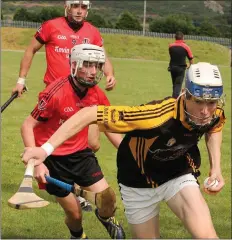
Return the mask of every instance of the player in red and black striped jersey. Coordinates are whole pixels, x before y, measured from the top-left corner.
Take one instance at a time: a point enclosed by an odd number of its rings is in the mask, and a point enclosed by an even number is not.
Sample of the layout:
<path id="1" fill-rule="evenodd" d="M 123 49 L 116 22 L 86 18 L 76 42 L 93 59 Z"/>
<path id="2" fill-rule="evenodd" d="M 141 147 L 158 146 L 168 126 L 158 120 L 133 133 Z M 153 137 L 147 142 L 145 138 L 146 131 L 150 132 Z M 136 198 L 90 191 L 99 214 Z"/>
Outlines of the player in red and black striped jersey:
<path id="1" fill-rule="evenodd" d="M 90 1 L 68 0 L 70 1 L 65 1 L 65 17 L 61 17 L 49 20 L 43 23 L 36 32 L 21 61 L 19 74 L 19 78 L 15 87 L 12 91 L 12 93 L 17 91 L 19 98 L 25 86 L 25 80 L 35 54 L 42 46 L 45 46 L 47 68 L 44 77 L 44 82 L 47 86 L 60 77 L 66 77 L 70 74 L 69 59 L 70 50 L 73 46 L 84 43 L 97 45 L 101 47 L 103 46 L 103 41 L 100 33 L 98 29 L 86 21 L 85 22 L 90 6 Z M 116 83 L 113 67 L 109 59 L 106 58 L 104 73 L 106 77 L 106 90 L 112 90 Z M 89 146 L 96 152 L 100 147 L 99 131 L 96 125 L 89 126 Z M 91 210 L 91 205 L 81 197 L 79 197 L 84 210 Z"/>
<path id="2" fill-rule="evenodd" d="M 184 41 L 184 36 L 182 32 L 177 32 L 175 35 L 176 42 L 169 44 L 169 49 L 170 61 L 168 69 L 170 71 L 172 80 L 173 90 L 172 97 L 177 98 L 180 94 L 183 81 L 184 80 L 185 70 L 187 66 L 186 62 L 186 58 L 188 58 L 190 64 L 193 64 L 193 56 L 192 52 L 190 48 Z"/>
<path id="3" fill-rule="evenodd" d="M 159 238 L 159 218 L 160 202 L 165 201 L 169 207 L 183 223 L 193 238 L 218 238 L 212 222 L 208 207 L 200 191 L 197 179 L 200 173 L 199 169 L 201 164 L 200 152 L 197 145 L 202 136 L 205 135 L 210 165 L 209 174 L 209 183 L 218 180 L 218 186 L 203 188 L 207 193 L 212 194 L 220 192 L 225 184 L 222 175 L 220 166 L 221 156 L 222 129 L 225 122 L 223 107 L 223 83 L 218 67 L 207 63 L 191 64 L 187 72 L 185 90 L 179 98 L 166 98 L 160 101 L 154 101 L 146 105 L 131 107 L 127 106 L 105 106 L 89 107 L 81 110 L 60 127 L 54 135 L 40 148 L 31 148 L 26 150 L 23 157 L 25 164 L 31 158 L 36 158 L 39 165 L 50 154 L 49 149 L 55 149 L 64 141 L 89 124 L 97 122 L 102 131 L 127 133 L 119 147 L 117 156 L 118 180 L 127 218 L 131 228 L 133 238 L 150 239 Z"/>
<path id="4" fill-rule="evenodd" d="M 45 46 L 47 67 L 43 82 L 47 85 L 62 76 L 66 77 L 69 73 L 69 56 L 71 48 L 79 44 L 93 44 L 102 47 L 103 45 L 103 41 L 98 29 L 86 21 L 85 22 L 90 6 L 90 1 L 79 1 L 73 0 L 71 1 L 65 1 L 65 17 L 61 17 L 49 20 L 43 23 L 36 32 L 21 61 L 18 82 L 12 92 L 18 91 L 20 97 L 25 85 L 25 80 L 32 62 L 34 55 L 43 45 Z M 106 90 L 111 90 L 115 85 L 116 81 L 114 77 L 114 72 L 113 67 L 109 59 L 107 57 L 104 72 L 107 81 L 106 84 Z"/>
<path id="5" fill-rule="evenodd" d="M 59 79 L 50 84 L 46 89 L 39 94 L 39 101 L 29 117 L 24 122 L 22 128 L 22 136 L 25 146 L 40 146 L 50 138 L 56 130 L 72 116 L 82 108 L 95 105 L 110 105 L 109 101 L 102 90 L 96 85 L 102 79 L 105 60 L 105 54 L 103 48 L 90 44 L 81 44 L 75 46 L 72 50 L 70 58 L 71 71 L 71 75 Z M 50 156 L 46 160 L 45 162 L 35 167 L 35 171 L 34 175 L 38 182 L 46 183 L 45 174 L 70 184 L 76 183 L 85 189 L 95 192 L 100 192 L 109 187 L 104 177 L 95 155 L 93 151 L 88 146 L 88 127 L 85 127 L 83 130 L 66 141 Z M 54 195 L 66 213 L 66 220 L 65 222 L 68 227 L 73 238 L 79 238 L 84 236 L 81 219 L 82 218 L 80 205 L 73 194 L 59 188 L 51 184 L 46 184 L 46 190 L 49 194 Z M 96 215 L 106 228 L 112 238 L 125 238 L 123 230 L 121 226 L 114 218 L 114 213 L 115 209 L 106 209 L 104 205 L 102 208 L 95 211 Z M 121 135 L 107 132 L 105 134 L 117 149 L 122 139 Z M 110 198 L 115 205 L 113 200 L 115 196 L 105 196 Z"/>

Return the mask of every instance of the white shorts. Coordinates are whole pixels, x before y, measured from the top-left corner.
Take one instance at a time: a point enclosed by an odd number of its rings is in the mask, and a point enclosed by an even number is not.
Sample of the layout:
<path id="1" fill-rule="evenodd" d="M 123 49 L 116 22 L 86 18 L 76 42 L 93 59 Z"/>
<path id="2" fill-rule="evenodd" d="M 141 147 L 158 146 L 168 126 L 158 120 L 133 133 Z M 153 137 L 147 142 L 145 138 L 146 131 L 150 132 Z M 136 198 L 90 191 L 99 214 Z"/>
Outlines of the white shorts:
<path id="1" fill-rule="evenodd" d="M 159 214 L 160 208 L 160 202 L 164 200 L 166 202 L 172 198 L 175 195 L 183 188 L 191 185 L 200 187 L 199 186 L 195 178 L 192 174 L 187 174 L 171 180 L 161 185 L 157 188 L 134 188 L 128 187 L 122 184 L 119 184 L 121 189 L 120 189 L 122 200 L 124 204 L 125 212 L 127 219 L 130 224 L 138 224 L 143 223 L 154 217 Z"/>

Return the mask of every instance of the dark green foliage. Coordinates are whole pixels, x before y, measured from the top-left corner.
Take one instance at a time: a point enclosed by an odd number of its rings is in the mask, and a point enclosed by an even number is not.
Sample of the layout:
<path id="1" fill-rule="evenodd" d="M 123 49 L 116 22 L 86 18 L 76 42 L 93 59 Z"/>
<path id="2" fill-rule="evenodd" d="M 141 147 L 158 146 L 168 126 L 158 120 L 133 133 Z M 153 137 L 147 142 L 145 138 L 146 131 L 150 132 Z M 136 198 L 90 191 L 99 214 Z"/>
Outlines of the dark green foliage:
<path id="1" fill-rule="evenodd" d="M 43 22 L 48 20 L 51 19 L 62 16 L 64 15 L 64 11 L 65 10 L 54 7 L 45 7 L 47 8 L 42 8 L 41 11 L 37 12 L 29 12 L 27 9 L 23 8 L 18 9 L 14 15 L 13 20 L 18 21 L 26 21 L 39 22 Z"/>
<path id="2" fill-rule="evenodd" d="M 94 13 L 96 12 L 90 11 L 88 14 L 87 21 L 91 23 L 95 26 L 101 28 L 106 28 L 108 27 L 108 23 L 106 23 L 105 19 L 99 14 Z"/>
<path id="3" fill-rule="evenodd" d="M 127 11 L 126 11 L 122 13 L 119 17 L 117 21 L 115 26 L 117 30 L 118 29 L 133 30 L 140 30 L 140 31 L 142 30 L 142 26 L 140 24 L 139 20 L 129 12 Z"/>

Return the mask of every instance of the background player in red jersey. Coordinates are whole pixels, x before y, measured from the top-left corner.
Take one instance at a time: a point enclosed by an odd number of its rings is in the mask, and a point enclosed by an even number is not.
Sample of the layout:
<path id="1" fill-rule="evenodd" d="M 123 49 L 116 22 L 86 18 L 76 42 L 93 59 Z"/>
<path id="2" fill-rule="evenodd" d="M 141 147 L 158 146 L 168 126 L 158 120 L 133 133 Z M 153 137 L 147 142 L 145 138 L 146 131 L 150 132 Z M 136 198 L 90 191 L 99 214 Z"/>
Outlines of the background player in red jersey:
<path id="1" fill-rule="evenodd" d="M 69 56 L 71 48 L 76 45 L 84 43 L 102 46 L 103 42 L 99 30 L 85 20 L 90 6 L 90 1 L 73 1 L 65 1 L 65 17 L 61 17 L 50 20 L 43 23 L 34 36 L 21 61 L 19 74 L 19 78 L 13 92 L 18 91 L 20 97 L 25 83 L 25 79 L 27 75 L 35 53 L 45 44 L 47 66 L 44 81 L 47 86 L 49 84 L 59 77 L 69 75 Z M 106 90 L 110 90 L 114 87 L 116 82 L 112 65 L 108 58 L 106 58 L 104 73 L 107 79 Z"/>
<path id="2" fill-rule="evenodd" d="M 15 88 L 13 89 L 12 93 L 18 91 L 19 97 L 20 97 L 25 86 L 25 80 L 35 54 L 43 45 L 45 45 L 47 68 L 44 78 L 44 82 L 47 86 L 61 76 L 66 76 L 70 74 L 69 60 L 69 56 L 71 48 L 78 44 L 87 43 L 102 46 L 103 44 L 102 38 L 97 28 L 85 21 L 90 7 L 90 1 L 77 1 L 65 1 L 65 17 L 61 17 L 50 20 L 43 23 L 34 36 L 21 61 L 18 81 Z M 106 78 L 106 90 L 111 90 L 115 85 L 116 81 L 114 77 L 114 73 L 113 66 L 107 57 L 106 60 L 104 72 Z M 89 146 L 96 152 L 100 147 L 100 139 L 99 141 L 100 134 L 97 126 L 93 124 L 89 129 Z M 81 197 L 78 197 L 82 204 L 83 209 L 91 212 L 91 205 Z"/>
<path id="3" fill-rule="evenodd" d="M 109 102 L 103 91 L 96 85 L 102 77 L 105 60 L 105 54 L 103 48 L 90 44 L 81 44 L 75 46 L 72 50 L 70 58 L 71 70 L 71 75 L 60 78 L 52 83 L 43 91 L 39 95 L 39 102 L 35 108 L 22 125 L 22 138 L 26 147 L 41 146 L 65 121 L 82 108 L 86 106 L 97 105 L 101 104 L 109 106 Z M 100 192 L 109 187 L 104 177 L 95 155 L 92 150 L 88 147 L 88 127 L 68 140 L 61 146 L 43 163 L 35 167 L 35 178 L 40 182 L 46 183 L 45 174 L 53 177 L 70 184 L 76 183 L 84 189 L 95 192 Z M 80 205 L 73 194 L 47 183 L 46 189 L 49 194 L 54 195 L 66 214 L 66 218 L 65 222 L 68 227 L 73 238 L 87 238 L 83 232 L 82 223 L 82 217 Z M 96 209 L 95 213 L 98 218 L 106 228 L 112 238 L 120 239 L 125 237 L 124 232 L 120 224 L 114 219 L 115 203 L 113 199 L 114 205 L 110 208 L 104 209 L 108 206 Z M 122 139 L 120 134 L 105 133 L 105 134 L 117 149 Z M 107 197 L 115 199 L 115 195 Z"/>

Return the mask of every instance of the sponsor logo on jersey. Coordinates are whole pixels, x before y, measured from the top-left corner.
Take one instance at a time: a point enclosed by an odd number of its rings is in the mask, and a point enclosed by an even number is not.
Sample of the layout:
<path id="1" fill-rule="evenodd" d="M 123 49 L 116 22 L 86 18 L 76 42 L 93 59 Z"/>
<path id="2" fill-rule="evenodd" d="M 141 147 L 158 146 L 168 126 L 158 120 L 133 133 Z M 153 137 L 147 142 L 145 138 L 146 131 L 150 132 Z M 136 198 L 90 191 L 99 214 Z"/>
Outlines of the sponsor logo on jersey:
<path id="1" fill-rule="evenodd" d="M 66 36 L 62 35 L 58 35 L 57 38 L 58 39 L 63 40 L 67 40 Z"/>
<path id="2" fill-rule="evenodd" d="M 65 107 L 64 110 L 64 112 L 73 112 L 75 110 L 71 107 Z"/>
<path id="3" fill-rule="evenodd" d="M 74 35 L 70 35 L 70 38 L 79 39 L 79 36 Z"/>
<path id="4" fill-rule="evenodd" d="M 60 119 L 59 121 L 59 125 L 61 125 L 66 121 L 64 119 Z"/>
<path id="5" fill-rule="evenodd" d="M 65 48 L 58 47 L 60 46 L 55 46 L 55 52 L 64 53 L 69 54 L 70 51 L 69 48 L 65 47 Z"/>

